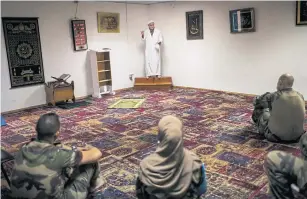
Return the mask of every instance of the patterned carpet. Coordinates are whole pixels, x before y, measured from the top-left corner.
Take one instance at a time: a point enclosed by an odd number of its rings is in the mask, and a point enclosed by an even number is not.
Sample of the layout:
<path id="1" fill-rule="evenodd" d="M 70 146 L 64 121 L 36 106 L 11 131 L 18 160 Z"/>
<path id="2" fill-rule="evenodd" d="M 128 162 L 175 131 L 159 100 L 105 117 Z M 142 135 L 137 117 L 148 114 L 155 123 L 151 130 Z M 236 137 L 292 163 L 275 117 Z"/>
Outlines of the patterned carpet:
<path id="1" fill-rule="evenodd" d="M 74 144 L 81 145 L 85 142 L 97 147 L 103 151 L 103 158 L 101 162 L 102 173 L 107 183 L 105 188 L 95 197 L 101 199 L 127 199 L 134 198 L 135 182 L 139 162 L 146 156 L 155 150 L 156 145 L 157 123 L 162 116 L 171 114 L 179 117 L 184 121 L 185 147 L 197 153 L 206 164 L 207 168 L 209 188 L 207 194 L 201 198 L 218 199 L 222 198 L 241 199 L 259 199 L 267 198 L 267 180 L 262 167 L 264 157 L 269 151 L 277 149 L 289 152 L 296 155 L 300 153 L 297 147 L 269 143 L 258 136 L 254 127 L 250 121 L 252 110 L 252 97 L 241 95 L 207 90 L 174 88 L 171 92 L 159 91 L 154 92 L 126 90 L 118 92 L 115 96 L 109 96 L 99 99 L 88 99 L 93 103 L 85 107 L 80 107 L 72 109 L 63 109 L 46 107 L 27 110 L 5 116 L 8 126 L 1 127 L 1 147 L 11 152 L 15 152 L 19 147 L 35 135 L 35 124 L 41 114 L 53 111 L 60 115 L 62 124 L 60 139 L 65 143 L 70 145 Z M 109 105 L 122 98 L 143 98 L 147 99 L 139 109 L 106 109 Z M 307 128 L 307 119 L 305 127 Z"/>

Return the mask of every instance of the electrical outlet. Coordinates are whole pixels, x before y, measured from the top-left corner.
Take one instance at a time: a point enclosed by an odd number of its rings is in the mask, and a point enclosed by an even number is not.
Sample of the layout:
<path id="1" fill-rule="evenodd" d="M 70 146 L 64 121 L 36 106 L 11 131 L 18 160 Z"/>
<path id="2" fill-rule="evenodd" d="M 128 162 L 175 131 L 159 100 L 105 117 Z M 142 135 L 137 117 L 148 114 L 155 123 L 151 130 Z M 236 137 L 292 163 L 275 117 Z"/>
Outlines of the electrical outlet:
<path id="1" fill-rule="evenodd" d="M 134 74 L 129 74 L 129 78 L 132 82 L 133 76 Z"/>

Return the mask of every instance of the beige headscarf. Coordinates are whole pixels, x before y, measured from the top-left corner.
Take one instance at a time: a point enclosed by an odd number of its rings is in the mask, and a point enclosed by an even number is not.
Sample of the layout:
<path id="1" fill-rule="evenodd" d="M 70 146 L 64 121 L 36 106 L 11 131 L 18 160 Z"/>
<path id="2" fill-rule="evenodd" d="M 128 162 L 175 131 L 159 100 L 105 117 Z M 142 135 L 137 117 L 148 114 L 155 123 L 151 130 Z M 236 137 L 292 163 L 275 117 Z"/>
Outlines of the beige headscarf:
<path id="1" fill-rule="evenodd" d="M 177 118 L 173 116 L 164 116 L 158 124 L 159 130 L 158 138 L 160 142 L 155 152 L 141 161 L 140 166 L 139 178 L 143 184 L 147 186 L 151 193 L 160 198 L 165 198 L 169 197 L 180 198 L 184 196 L 193 180 L 197 184 L 200 179 L 200 170 L 202 163 L 200 159 L 193 153 L 183 148 L 183 141 L 182 122 Z"/>

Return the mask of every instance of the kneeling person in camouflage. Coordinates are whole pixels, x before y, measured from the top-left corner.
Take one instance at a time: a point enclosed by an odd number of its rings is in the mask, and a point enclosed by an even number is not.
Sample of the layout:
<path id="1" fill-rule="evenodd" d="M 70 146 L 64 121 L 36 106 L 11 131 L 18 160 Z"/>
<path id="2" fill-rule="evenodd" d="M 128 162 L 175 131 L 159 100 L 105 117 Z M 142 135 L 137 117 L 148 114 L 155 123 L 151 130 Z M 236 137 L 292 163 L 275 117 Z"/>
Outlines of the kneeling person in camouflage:
<path id="1" fill-rule="evenodd" d="M 277 91 L 273 93 L 266 93 L 261 96 L 255 98 L 254 103 L 254 111 L 252 117 L 253 120 L 257 126 L 259 134 L 264 135 L 269 141 L 276 142 L 298 142 L 301 136 L 304 132 L 303 125 L 304 127 L 305 107 L 305 102 L 303 96 L 298 92 L 292 89 L 294 78 L 289 74 L 283 74 L 279 79 L 277 86 Z"/>
<path id="2" fill-rule="evenodd" d="M 12 172 L 11 181 L 11 189 L 13 198 L 41 199 L 46 198 L 53 199 L 85 199 L 93 192 L 102 186 L 102 181 L 99 175 L 100 171 L 98 161 L 102 155 L 99 149 L 93 147 L 86 150 L 68 149 L 56 144 L 55 142 L 60 130 L 60 123 L 58 115 L 51 112 L 40 117 L 36 126 L 37 138 L 22 146 L 15 158 L 15 166 Z M 70 168 L 74 168 L 75 177 L 72 177 L 69 172 Z"/>
<path id="3" fill-rule="evenodd" d="M 268 154 L 265 160 L 264 168 L 266 173 L 268 177 L 270 188 L 270 193 L 273 199 L 280 199 L 307 198 L 307 134 L 305 133 L 300 140 L 300 146 L 302 154 L 301 158 L 292 155 L 281 151 L 273 151 Z"/>

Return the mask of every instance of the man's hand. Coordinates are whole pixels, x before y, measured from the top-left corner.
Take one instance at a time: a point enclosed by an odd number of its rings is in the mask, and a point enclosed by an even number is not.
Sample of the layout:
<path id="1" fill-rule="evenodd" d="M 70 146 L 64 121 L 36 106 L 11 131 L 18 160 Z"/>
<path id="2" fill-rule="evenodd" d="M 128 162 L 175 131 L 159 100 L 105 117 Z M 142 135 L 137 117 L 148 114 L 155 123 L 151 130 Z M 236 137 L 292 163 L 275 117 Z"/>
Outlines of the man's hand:
<path id="1" fill-rule="evenodd" d="M 102 156 L 102 154 L 100 150 L 98 148 L 89 146 L 90 148 L 86 150 L 82 150 L 81 152 L 82 154 L 82 158 L 80 164 L 80 165 L 92 163 L 99 161 L 99 160 Z M 83 147 L 86 148 L 88 147 Z"/>
<path id="2" fill-rule="evenodd" d="M 77 147 L 77 150 L 81 151 L 85 151 L 90 150 L 86 147 Z"/>
<path id="3" fill-rule="evenodd" d="M 78 147 L 77 149 L 81 151 L 87 151 L 93 148 L 92 146 L 88 145 L 84 146 L 86 147 Z"/>
<path id="4" fill-rule="evenodd" d="M 141 37 L 144 38 L 144 31 L 141 31 Z"/>

